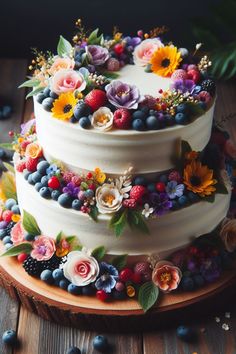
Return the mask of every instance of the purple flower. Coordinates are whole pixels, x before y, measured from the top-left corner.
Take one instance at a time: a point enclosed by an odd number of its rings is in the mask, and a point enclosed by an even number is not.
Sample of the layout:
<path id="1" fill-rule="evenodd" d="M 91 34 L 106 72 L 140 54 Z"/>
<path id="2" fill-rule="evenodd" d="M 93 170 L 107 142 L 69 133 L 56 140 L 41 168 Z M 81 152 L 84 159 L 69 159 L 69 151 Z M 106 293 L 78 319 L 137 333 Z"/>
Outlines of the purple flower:
<path id="1" fill-rule="evenodd" d="M 107 97 L 110 103 L 119 108 L 136 109 L 141 99 L 139 90 L 136 86 L 123 83 L 120 81 L 113 81 L 105 87 L 107 93 Z"/>
<path id="2" fill-rule="evenodd" d="M 126 41 L 127 46 L 134 48 L 135 47 L 139 44 L 141 43 L 141 38 L 139 37 L 130 37 L 128 36 L 124 38 L 125 43 Z"/>
<path id="3" fill-rule="evenodd" d="M 170 86 L 171 89 L 174 90 L 181 91 L 183 93 L 190 92 L 194 89 L 195 85 L 194 81 L 193 80 L 185 79 L 177 79 L 179 80 L 175 80 Z"/>
<path id="4" fill-rule="evenodd" d="M 36 120 L 34 119 L 29 120 L 28 122 L 21 124 L 21 135 L 24 135 L 31 130 L 31 129 L 35 124 Z"/>
<path id="5" fill-rule="evenodd" d="M 105 48 L 98 45 L 88 45 L 86 49 L 87 51 L 88 56 L 91 63 L 96 66 L 103 65 L 108 59 L 110 55 L 109 54 L 108 49 Z"/>
<path id="6" fill-rule="evenodd" d="M 178 184 L 177 181 L 176 181 L 173 180 L 168 182 L 166 188 L 166 192 L 168 195 L 170 199 L 175 199 L 175 197 L 181 197 L 183 194 L 184 188 L 184 184 Z"/>
<path id="7" fill-rule="evenodd" d="M 103 262 L 101 262 L 100 266 L 100 270 L 99 277 L 96 281 L 95 283 L 95 287 L 99 290 L 103 290 L 107 293 L 110 293 L 113 288 L 115 287 L 117 279 L 118 279 L 118 270 L 113 266 L 107 263 Z"/>
<path id="8" fill-rule="evenodd" d="M 209 258 L 205 260 L 204 261 L 201 266 L 200 270 L 202 275 L 206 281 L 206 282 L 210 283 L 216 281 L 214 280 L 218 279 L 221 273 L 220 267 L 219 266 L 214 258 Z"/>
<path id="9" fill-rule="evenodd" d="M 66 193 L 72 196 L 73 197 L 77 197 L 78 194 L 80 190 L 80 188 L 75 185 L 75 184 L 71 182 L 67 184 L 63 189 L 63 193 Z"/>
<path id="10" fill-rule="evenodd" d="M 164 214 L 169 211 L 169 210 L 172 206 L 172 202 L 170 201 L 167 193 L 151 193 L 150 198 L 150 202 L 152 206 L 154 209 L 154 214 L 160 216 Z"/>

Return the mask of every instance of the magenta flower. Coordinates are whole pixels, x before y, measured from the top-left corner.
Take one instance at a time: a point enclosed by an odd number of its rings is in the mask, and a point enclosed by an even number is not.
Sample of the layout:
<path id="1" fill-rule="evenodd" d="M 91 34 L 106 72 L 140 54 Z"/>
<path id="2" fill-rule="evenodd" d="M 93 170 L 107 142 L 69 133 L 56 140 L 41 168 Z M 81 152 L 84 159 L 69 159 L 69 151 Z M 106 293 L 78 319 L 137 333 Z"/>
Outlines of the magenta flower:
<path id="1" fill-rule="evenodd" d="M 88 45 L 87 48 L 87 52 L 89 60 L 93 65 L 98 66 L 103 65 L 108 59 L 110 55 L 107 49 L 101 46 L 97 45 Z"/>
<path id="2" fill-rule="evenodd" d="M 141 99 L 139 90 L 136 86 L 123 83 L 120 81 L 112 81 L 111 83 L 106 86 L 107 97 L 110 103 L 119 108 L 136 109 L 137 109 L 139 103 Z"/>
<path id="3" fill-rule="evenodd" d="M 38 261 L 43 261 L 48 260 L 52 257 L 56 250 L 56 248 L 54 240 L 46 236 L 40 235 L 40 236 L 36 238 L 32 245 L 33 246 L 33 250 L 31 252 L 31 257 L 37 260 Z"/>

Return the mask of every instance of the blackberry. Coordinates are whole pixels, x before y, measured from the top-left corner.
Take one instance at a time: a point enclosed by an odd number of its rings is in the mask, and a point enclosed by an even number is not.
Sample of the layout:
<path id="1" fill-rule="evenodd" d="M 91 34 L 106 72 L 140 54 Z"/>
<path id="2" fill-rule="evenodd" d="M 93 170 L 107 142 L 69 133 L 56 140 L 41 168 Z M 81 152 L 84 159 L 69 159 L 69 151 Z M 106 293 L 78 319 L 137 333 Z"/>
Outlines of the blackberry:
<path id="1" fill-rule="evenodd" d="M 40 274 L 42 270 L 41 262 L 38 261 L 30 256 L 29 255 L 25 261 L 24 260 L 23 267 L 28 274 L 32 276 L 40 276 Z"/>
<path id="2" fill-rule="evenodd" d="M 48 269 L 52 271 L 58 268 L 59 268 L 61 262 L 61 258 L 58 257 L 54 255 L 53 257 L 52 255 L 52 258 L 46 261 L 40 261 L 41 267 L 41 271 Z"/>
<path id="3" fill-rule="evenodd" d="M 214 96 L 216 88 L 215 82 L 211 79 L 208 79 L 204 80 L 201 84 L 202 90 L 205 91 L 209 92 L 212 95 L 210 96 Z"/>

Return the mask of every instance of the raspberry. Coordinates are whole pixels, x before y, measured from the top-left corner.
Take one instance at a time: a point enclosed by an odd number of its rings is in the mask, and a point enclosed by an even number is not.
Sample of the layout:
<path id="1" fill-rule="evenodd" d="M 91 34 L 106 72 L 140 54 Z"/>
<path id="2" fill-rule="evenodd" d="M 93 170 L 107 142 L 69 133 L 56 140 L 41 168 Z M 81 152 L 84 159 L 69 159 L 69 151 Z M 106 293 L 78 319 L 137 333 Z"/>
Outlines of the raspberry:
<path id="1" fill-rule="evenodd" d="M 5 210 L 2 214 L 2 218 L 4 222 L 5 220 L 8 224 L 10 222 L 13 214 L 13 212 L 9 210 Z"/>
<path id="2" fill-rule="evenodd" d="M 114 112 L 114 126 L 119 129 L 129 129 L 131 125 L 131 115 L 129 111 L 130 110 L 124 109 L 126 108 L 122 108 L 117 110 Z"/>
<path id="3" fill-rule="evenodd" d="M 66 183 L 70 183 L 72 180 L 72 178 L 76 175 L 72 172 L 67 171 L 63 173 L 63 179 Z"/>
<path id="4" fill-rule="evenodd" d="M 79 176 L 76 175 L 72 177 L 71 182 L 76 186 L 80 186 L 81 182 L 82 182 L 82 178 Z"/>
<path id="5" fill-rule="evenodd" d="M 142 199 L 145 195 L 147 193 L 147 189 L 144 186 L 138 185 L 134 186 L 133 186 L 130 192 L 130 199 L 134 199 L 137 201 L 143 200 Z"/>
<path id="6" fill-rule="evenodd" d="M 134 209 L 137 205 L 137 201 L 134 199 L 125 199 L 123 202 L 123 206 L 126 208 Z"/>
<path id="7" fill-rule="evenodd" d="M 134 268 L 134 272 L 138 274 L 142 275 L 151 271 L 150 266 L 151 265 L 147 262 L 140 262 L 136 264 Z"/>
<path id="8" fill-rule="evenodd" d="M 26 168 L 29 172 L 33 172 L 36 171 L 38 162 L 38 161 L 37 157 L 36 159 L 34 159 L 30 157 L 28 159 L 27 157 L 26 164 Z"/>
<path id="9" fill-rule="evenodd" d="M 95 111 L 99 109 L 100 107 L 104 106 L 107 101 L 106 93 L 103 91 L 99 89 L 93 89 L 85 98 L 85 103 L 89 105 L 93 111 Z"/>
<path id="10" fill-rule="evenodd" d="M 24 161 L 20 161 L 20 162 L 16 164 L 16 169 L 17 171 L 22 173 L 24 170 L 25 168 L 26 170 L 26 162 Z"/>
<path id="11" fill-rule="evenodd" d="M 175 182 L 179 183 L 183 180 L 182 179 L 178 171 L 171 171 L 168 177 L 169 181 L 177 181 Z"/>

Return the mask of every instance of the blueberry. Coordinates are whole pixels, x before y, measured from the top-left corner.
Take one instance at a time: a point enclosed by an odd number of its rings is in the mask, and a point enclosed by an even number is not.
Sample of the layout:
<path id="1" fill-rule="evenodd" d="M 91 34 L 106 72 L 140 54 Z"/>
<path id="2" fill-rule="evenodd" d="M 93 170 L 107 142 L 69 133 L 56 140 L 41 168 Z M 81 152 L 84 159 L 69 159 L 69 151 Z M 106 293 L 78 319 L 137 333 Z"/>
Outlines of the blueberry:
<path id="1" fill-rule="evenodd" d="M 108 346 L 108 341 L 106 337 L 101 335 L 98 335 L 94 337 L 93 341 L 93 345 L 94 349 L 100 352 L 102 352 L 107 351 L 109 344 Z"/>
<path id="2" fill-rule="evenodd" d="M 14 245 L 12 243 L 8 243 L 6 244 L 5 245 L 5 250 L 11 249 L 10 248 Z"/>
<path id="3" fill-rule="evenodd" d="M 17 204 L 16 200 L 12 198 L 9 198 L 5 203 L 5 205 L 6 209 L 11 210 L 12 207 Z"/>
<path id="4" fill-rule="evenodd" d="M 85 192 L 85 194 L 86 198 L 90 198 L 94 197 L 94 191 L 90 189 L 87 189 Z"/>
<path id="5" fill-rule="evenodd" d="M 179 113 L 186 113 L 187 112 L 187 108 L 186 104 L 182 103 L 183 104 L 179 104 L 176 108 L 176 112 Z"/>
<path id="6" fill-rule="evenodd" d="M 43 91 L 43 93 L 45 97 L 49 97 L 51 91 L 49 87 L 46 87 Z"/>
<path id="7" fill-rule="evenodd" d="M 90 285 L 89 285 L 82 287 L 82 294 L 88 296 L 94 295 L 96 290 L 95 288 Z"/>
<path id="8" fill-rule="evenodd" d="M 148 191 L 152 193 L 155 192 L 156 192 L 156 187 L 155 183 L 149 183 L 147 186 Z"/>
<path id="9" fill-rule="evenodd" d="M 43 176 L 41 179 L 41 185 L 42 183 L 43 187 L 47 187 L 48 185 L 48 180 L 49 180 L 48 176 Z"/>
<path id="10" fill-rule="evenodd" d="M 8 243 L 12 243 L 11 238 L 10 236 L 5 236 L 3 239 L 3 244 L 6 245 Z"/>
<path id="11" fill-rule="evenodd" d="M 67 350 L 66 354 L 81 354 L 81 350 L 77 347 L 73 346 L 71 347 Z"/>
<path id="12" fill-rule="evenodd" d="M 191 190 L 190 193 L 189 191 L 187 195 L 189 199 L 189 200 L 194 203 L 195 202 L 199 201 L 200 198 L 199 197 L 195 192 L 194 194 Z"/>
<path id="13" fill-rule="evenodd" d="M 90 106 L 83 102 L 84 103 L 81 103 L 77 104 L 75 108 L 74 109 L 74 114 L 75 118 L 79 119 L 78 120 L 83 117 L 87 116 L 92 113 Z"/>
<path id="14" fill-rule="evenodd" d="M 171 209 L 173 210 L 177 210 L 179 207 L 179 205 L 177 201 L 173 200 L 172 201 L 172 205 Z"/>
<path id="15" fill-rule="evenodd" d="M 78 119 L 74 116 L 73 116 L 70 118 L 70 122 L 73 124 L 78 123 Z"/>
<path id="16" fill-rule="evenodd" d="M 69 283 L 69 281 L 68 280 L 64 278 L 65 279 L 60 280 L 59 283 L 59 287 L 62 289 L 67 290 Z"/>
<path id="17" fill-rule="evenodd" d="M 173 126 L 175 124 L 175 120 L 174 117 L 169 114 L 165 114 L 164 117 L 165 121 L 167 126 Z"/>
<path id="18" fill-rule="evenodd" d="M 17 204 L 12 206 L 11 211 L 15 214 L 21 215 L 20 214 L 20 210 L 18 205 Z"/>
<path id="19" fill-rule="evenodd" d="M 141 131 L 145 130 L 145 123 L 140 119 L 135 119 L 134 121 L 133 119 L 132 126 L 132 127 L 134 130 Z"/>
<path id="20" fill-rule="evenodd" d="M 178 198 L 178 202 L 180 206 L 185 206 L 188 202 L 188 198 L 184 195 L 182 195 L 182 196 Z"/>
<path id="21" fill-rule="evenodd" d="M 141 110 L 139 110 L 135 111 L 132 115 L 132 119 L 135 120 L 137 119 L 145 121 L 143 120 L 145 120 L 147 116 L 147 112 L 145 112 Z"/>
<path id="22" fill-rule="evenodd" d="M 204 112 L 207 108 L 207 106 L 205 102 L 201 101 L 199 102 L 198 103 L 198 104 L 202 110 L 203 108 Z"/>
<path id="23" fill-rule="evenodd" d="M 59 97 L 58 94 L 52 91 L 51 90 L 49 96 L 54 99 L 57 99 Z"/>
<path id="24" fill-rule="evenodd" d="M 61 194 L 62 193 L 58 190 L 53 190 L 51 193 L 51 198 L 56 201 L 57 201 L 59 197 Z"/>
<path id="25" fill-rule="evenodd" d="M 73 200 L 72 204 L 72 208 L 75 210 L 80 210 L 82 205 L 83 205 L 83 202 L 81 200 L 77 199 L 76 199 L 74 200 Z"/>
<path id="26" fill-rule="evenodd" d="M 146 181 L 145 177 L 141 176 L 137 176 L 136 178 L 135 176 L 134 183 L 136 185 L 140 185 L 145 186 L 147 185 L 147 181 Z"/>
<path id="27" fill-rule="evenodd" d="M 183 326 L 179 326 L 176 331 L 178 337 L 182 340 L 188 342 L 193 340 L 195 336 L 195 331 L 194 333 L 193 329 L 190 328 L 186 326 L 181 325 Z"/>
<path id="28" fill-rule="evenodd" d="M 25 240 L 30 242 L 34 240 L 35 238 L 35 236 L 31 234 L 27 233 L 26 233 L 24 237 Z"/>
<path id="29" fill-rule="evenodd" d="M 45 98 L 42 102 L 42 105 L 45 110 L 49 112 L 50 112 L 53 106 L 54 99 L 49 97 Z"/>
<path id="30" fill-rule="evenodd" d="M 35 184 L 41 181 L 42 175 L 37 171 L 36 171 L 32 173 L 32 179 L 34 183 Z"/>
<path id="31" fill-rule="evenodd" d="M 34 185 L 35 184 L 32 177 L 32 173 L 30 173 L 27 180 L 29 184 Z"/>
<path id="32" fill-rule="evenodd" d="M 45 93 L 39 93 L 36 97 L 36 101 L 41 104 L 42 102 L 46 97 L 44 94 Z"/>
<path id="33" fill-rule="evenodd" d="M 6 331 L 5 331 L 2 336 L 2 341 L 6 344 L 12 346 L 16 345 L 17 341 L 17 335 L 15 330 L 11 329 L 10 329 Z"/>
<path id="34" fill-rule="evenodd" d="M 7 237 L 8 230 L 6 229 L 0 229 L 0 237 L 1 241 L 6 235 Z"/>
<path id="35" fill-rule="evenodd" d="M 47 168 L 49 167 L 49 163 L 45 160 L 41 161 L 37 164 L 37 170 L 41 175 L 45 175 L 46 173 Z"/>
<path id="36" fill-rule="evenodd" d="M 112 295 L 115 300 L 123 300 L 127 298 L 126 293 L 123 291 L 121 291 L 113 290 Z"/>
<path id="37" fill-rule="evenodd" d="M 64 277 L 63 270 L 58 268 L 59 269 L 55 269 L 52 273 L 52 277 L 53 275 L 54 280 L 59 281 L 63 279 Z"/>
<path id="38" fill-rule="evenodd" d="M 176 124 L 178 124 L 182 125 L 186 123 L 187 121 L 187 117 L 185 113 L 177 113 L 175 116 L 175 120 Z"/>
<path id="39" fill-rule="evenodd" d="M 42 187 L 39 191 L 40 196 L 46 199 L 48 199 L 52 196 L 51 195 L 50 191 L 48 187 Z"/>
<path id="40" fill-rule="evenodd" d="M 168 179 L 167 175 L 162 175 L 159 177 L 159 181 L 165 184 L 168 182 Z"/>
<path id="41" fill-rule="evenodd" d="M 181 282 L 181 286 L 184 291 L 193 291 L 195 287 L 194 281 L 193 281 L 192 277 L 187 276 L 183 276 Z"/>
<path id="42" fill-rule="evenodd" d="M 156 116 L 157 111 L 153 109 L 151 109 L 150 108 L 149 113 L 150 116 L 155 115 Z"/>
<path id="43" fill-rule="evenodd" d="M 37 182 L 35 185 L 35 188 L 38 193 L 43 186 L 41 182 Z"/>
<path id="44" fill-rule="evenodd" d="M 6 155 L 4 149 L 0 148 L 0 159 L 3 159 L 5 156 Z"/>
<path id="45" fill-rule="evenodd" d="M 80 295 L 81 293 L 81 287 L 79 287 L 71 283 L 68 285 L 67 291 L 72 294 L 75 295 Z"/>
<path id="46" fill-rule="evenodd" d="M 197 274 L 193 276 L 193 280 L 196 287 L 198 288 L 202 287 L 205 283 L 205 281 L 203 277 L 201 276 L 203 275 Z"/>
<path id="47" fill-rule="evenodd" d="M 91 122 L 89 118 L 87 117 L 84 117 L 80 118 L 79 122 L 80 126 L 84 129 L 88 129 L 91 125 Z"/>
<path id="48" fill-rule="evenodd" d="M 149 111 L 149 107 L 148 106 L 144 106 L 139 109 L 147 115 Z"/>
<path id="49" fill-rule="evenodd" d="M 24 170 L 23 173 L 24 179 L 28 181 L 28 179 L 31 174 L 32 173 L 26 170 Z"/>
<path id="50" fill-rule="evenodd" d="M 2 115 L 4 119 L 5 119 L 9 118 L 12 112 L 12 107 L 8 105 L 4 105 L 6 106 L 3 106 L 2 111 Z"/>
<path id="51" fill-rule="evenodd" d="M 63 207 L 66 208 L 70 208 L 72 205 L 72 200 L 71 196 L 66 193 L 64 193 L 60 195 L 58 199 L 59 204 Z"/>
<path id="52" fill-rule="evenodd" d="M 153 115 L 148 117 L 147 116 L 146 123 L 147 129 L 152 130 L 156 130 L 160 128 L 160 124 L 157 118 L 155 118 L 157 117 Z"/>
<path id="53" fill-rule="evenodd" d="M 44 269 L 40 275 L 40 279 L 48 284 L 53 284 L 54 280 L 52 275 L 52 271 L 48 269 L 45 270 Z"/>
<path id="54" fill-rule="evenodd" d="M 165 115 L 161 112 L 157 112 L 159 113 L 156 113 L 156 116 L 160 123 L 163 123 L 165 119 L 164 116 Z"/>

